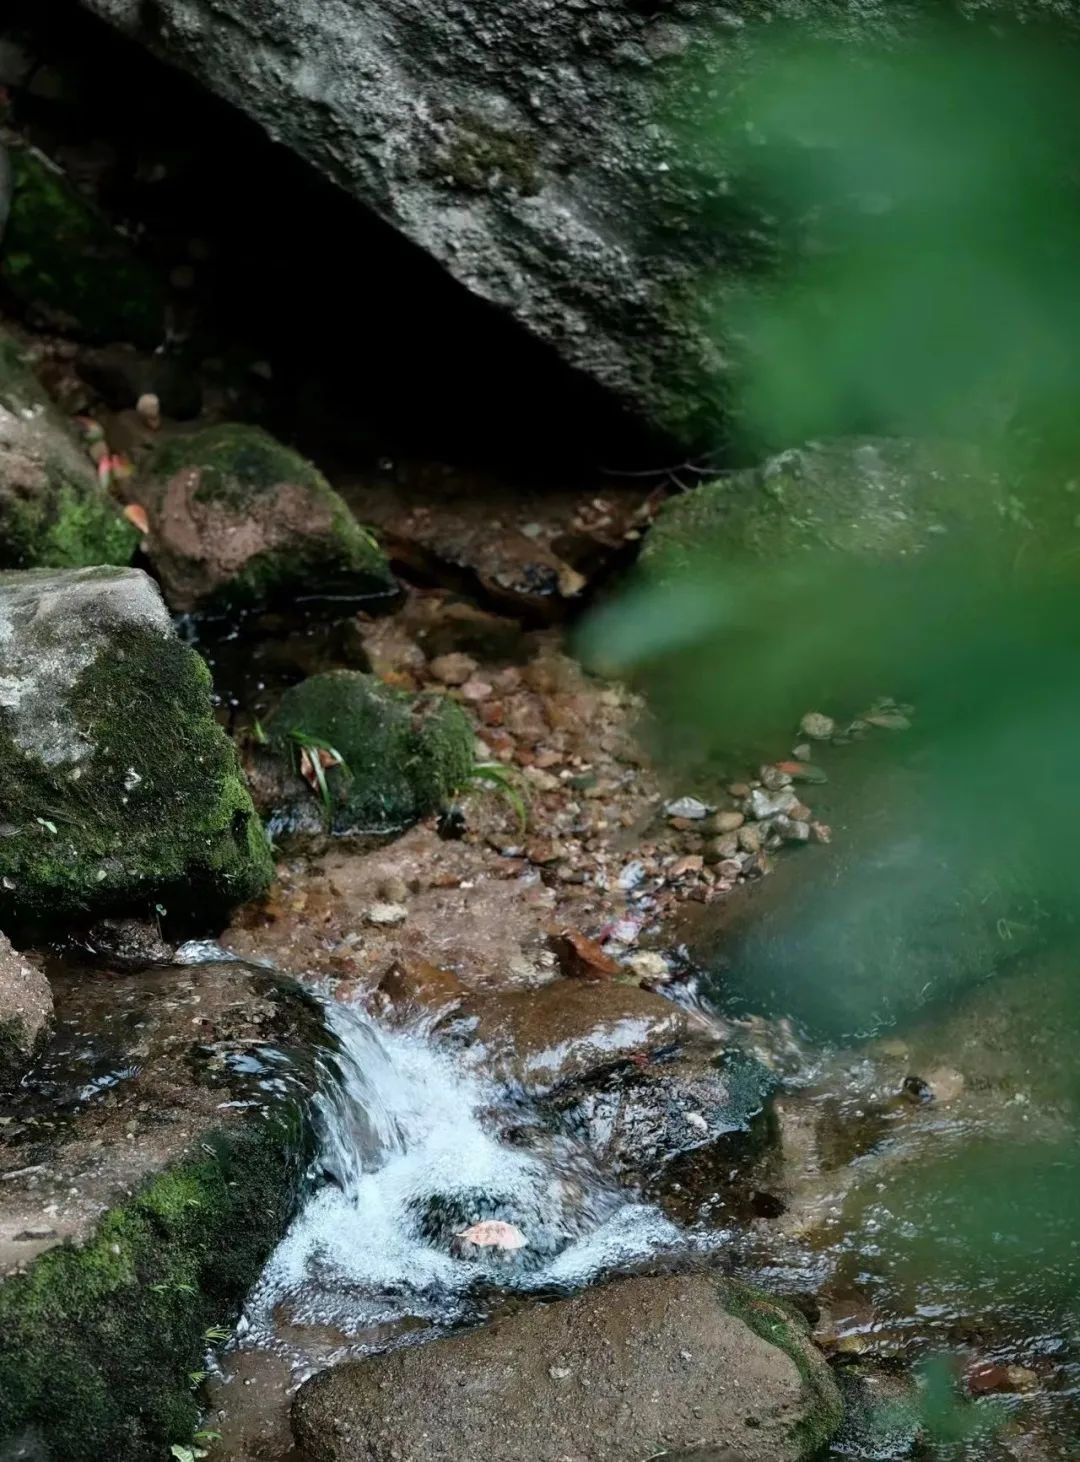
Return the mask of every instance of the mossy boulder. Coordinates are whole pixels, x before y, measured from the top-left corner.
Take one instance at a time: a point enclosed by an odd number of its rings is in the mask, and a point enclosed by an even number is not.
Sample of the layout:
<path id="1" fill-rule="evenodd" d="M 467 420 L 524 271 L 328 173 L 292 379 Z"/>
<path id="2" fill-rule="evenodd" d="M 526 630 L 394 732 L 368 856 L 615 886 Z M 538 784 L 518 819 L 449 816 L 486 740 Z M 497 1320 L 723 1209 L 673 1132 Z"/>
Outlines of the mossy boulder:
<path id="1" fill-rule="evenodd" d="M 138 535 L 99 486 L 91 463 L 60 413 L 54 408 L 23 359 L 17 344 L 0 330 L 0 567 L 77 567 L 95 564 L 122 564 L 131 561 Z"/>
<path id="2" fill-rule="evenodd" d="M 18 143 L 10 147 L 11 192 L 10 211 L 0 250 L 0 281 L 25 310 L 48 325 L 93 340 L 125 340 L 152 347 L 163 339 L 165 298 L 160 279 L 129 243 L 89 201 L 82 197 L 64 173 L 39 150 Z"/>
<path id="3" fill-rule="evenodd" d="M 489 1462 L 556 1462 L 571 1455 L 604 1462 L 659 1455 L 745 1458 L 747 1462 L 799 1462 L 816 1456 L 840 1423 L 843 1405 L 828 1367 L 811 1343 L 805 1323 L 780 1303 L 714 1273 L 701 1273 L 627 1279 L 592 1288 L 573 1298 L 532 1305 L 475 1330 L 346 1363 L 315 1376 L 301 1388 L 292 1412 L 295 1437 L 312 1462 L 379 1462 L 428 1455 L 428 1440 L 437 1434 L 442 1462 L 483 1456 Z"/>
<path id="4" fill-rule="evenodd" d="M 396 585 L 381 549 L 314 465 L 260 428 L 242 424 L 222 424 L 176 437 L 160 445 L 150 462 L 139 493 L 150 522 L 149 551 L 171 605 L 181 611 L 213 604 L 258 602 L 288 593 L 350 592 L 360 597 L 387 598 L 395 593 Z"/>
<path id="5" fill-rule="evenodd" d="M 441 808 L 469 780 L 473 767 L 473 731 L 459 705 L 440 695 L 412 696 L 384 684 L 372 675 L 341 669 L 311 677 L 285 693 L 269 727 L 273 749 L 297 766 L 304 753 L 317 758 L 324 749 L 329 820 L 334 831 L 377 833 L 400 829 Z"/>
<path id="6" fill-rule="evenodd" d="M 305 1114 L 311 1091 L 309 1044 L 324 1039 L 320 1013 L 297 987 L 238 963 L 173 968 L 108 980 L 77 970 L 55 980 L 57 1017 L 53 1037 L 7 1107 L 0 1138 L 0 1428 L 0 1455 L 52 1462 L 147 1462 L 190 1440 L 199 1420 L 199 1385 L 212 1327 L 228 1328 L 295 1209 L 310 1154 Z"/>
<path id="7" fill-rule="evenodd" d="M 189 905 L 227 907 L 263 891 L 272 872 L 269 851 L 231 744 L 213 719 L 208 668 L 197 654 L 177 639 L 155 583 L 139 570 L 100 568 L 62 571 L 37 570 L 0 575 L 0 920 L 30 920 L 158 902 L 171 909 Z"/>
<path id="8" fill-rule="evenodd" d="M 665 503 L 642 549 L 641 565 L 650 578 L 671 579 L 700 563 L 701 550 L 708 549 L 713 570 L 728 564 L 787 559 L 816 549 L 891 560 L 909 557 L 961 535 L 995 530 L 1011 510 L 1004 484 L 980 463 L 975 452 L 957 444 L 881 438 L 861 438 L 811 444 L 780 453 L 756 468 L 734 472 Z"/>

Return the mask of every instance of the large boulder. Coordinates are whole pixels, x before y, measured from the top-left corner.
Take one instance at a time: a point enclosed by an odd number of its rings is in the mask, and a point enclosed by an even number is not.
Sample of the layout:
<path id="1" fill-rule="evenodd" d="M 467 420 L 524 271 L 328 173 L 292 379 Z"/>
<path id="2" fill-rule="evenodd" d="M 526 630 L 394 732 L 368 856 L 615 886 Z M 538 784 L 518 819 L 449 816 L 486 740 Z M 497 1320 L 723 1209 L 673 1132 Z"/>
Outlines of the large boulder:
<path id="1" fill-rule="evenodd" d="M 192 1374 L 202 1371 L 209 1327 L 229 1324 L 294 1210 L 307 1142 L 303 1117 L 310 1063 L 288 1059 L 321 1037 L 321 1018 L 298 988 L 238 962 L 108 978 L 82 969 L 55 978 L 57 1029 L 5 1112 L 0 1148 L 0 1456 L 56 1462 L 97 1462 L 104 1456 L 140 1462 L 189 1441 L 200 1414 Z"/>
<path id="2" fill-rule="evenodd" d="M 6 937 L 0 933 L 0 1089 L 21 1074 L 46 1032 L 52 1015 L 53 1005 L 49 982 L 40 969 L 15 951 Z"/>
<path id="3" fill-rule="evenodd" d="M 272 871 L 268 848 L 231 745 L 212 717 L 208 667 L 175 633 L 155 583 L 139 570 L 99 568 L 63 571 L 34 570 L 0 575 L 0 805 L 0 918 L 30 919 L 151 902 L 225 908 L 263 890 Z"/>
<path id="4" fill-rule="evenodd" d="M 15 341 L 0 331 L 0 567 L 67 567 L 130 562 L 138 536 L 100 486 L 91 462 L 64 419 L 50 401 L 25 362 Z"/>
<path id="5" fill-rule="evenodd" d="M 700 132 L 715 103 L 736 88 L 752 20 L 795 20 L 812 39 L 896 34 L 930 6 L 917 0 L 755 0 L 754 5 L 728 6 L 685 0 L 664 4 L 607 0 L 522 0 L 504 8 L 462 0 L 426 5 L 406 0 L 300 6 L 280 0 L 82 0 L 89 9 L 199 78 L 434 257 L 466 288 L 499 307 L 637 413 L 687 442 L 711 434 L 735 355 L 716 312 L 699 301 L 701 279 L 716 278 L 720 299 L 768 254 L 758 220 L 730 196 L 730 183 Z M 1032 0 L 1025 11 L 1062 11 L 1058 0 Z M 960 0 L 962 12 L 986 12 L 985 0 Z"/>
<path id="6" fill-rule="evenodd" d="M 380 547 L 312 464 L 256 426 L 227 423 L 178 436 L 160 445 L 149 463 L 140 495 L 149 517 L 148 551 L 172 607 L 180 612 L 223 601 L 249 603 L 292 592 L 341 593 L 384 599 L 394 595 L 395 583 Z"/>
<path id="7" fill-rule="evenodd" d="M 807 1339 L 803 1323 L 777 1303 L 714 1274 L 629 1279 L 548 1305 L 535 1305 L 482 1330 L 353 1362 L 325 1372 L 304 1385 L 292 1410 L 296 1439 L 315 1462 L 377 1462 L 403 1457 L 455 1462 L 480 1456 L 491 1462 L 559 1462 L 571 1456 L 606 1462 L 686 1452 L 741 1462 L 789 1462 L 813 1456 L 838 1426 L 842 1406 L 826 1364 Z"/>

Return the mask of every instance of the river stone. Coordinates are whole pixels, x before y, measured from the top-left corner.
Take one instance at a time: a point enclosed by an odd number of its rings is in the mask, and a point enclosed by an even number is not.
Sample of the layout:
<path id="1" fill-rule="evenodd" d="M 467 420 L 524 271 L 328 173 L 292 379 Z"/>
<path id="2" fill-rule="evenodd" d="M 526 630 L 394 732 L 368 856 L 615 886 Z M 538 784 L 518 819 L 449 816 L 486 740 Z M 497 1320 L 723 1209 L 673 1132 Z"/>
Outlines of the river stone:
<path id="1" fill-rule="evenodd" d="M 146 1461 L 191 1438 L 200 1412 L 188 1373 L 203 1369 L 207 1327 L 228 1325 L 293 1213 L 304 1159 L 302 1106 L 309 1094 L 305 1064 L 287 1058 L 321 1038 L 321 1017 L 297 987 L 235 961 L 112 978 L 75 968 L 55 977 L 55 1034 L 7 1107 L 0 1133 L 0 1456 L 55 1462 Z"/>
<path id="2" fill-rule="evenodd" d="M 374 676 L 346 669 L 316 675 L 287 690 L 268 724 L 271 748 L 292 768 L 313 767 L 312 757 L 319 757 L 326 783 L 326 817 L 333 831 L 343 833 L 377 833 L 399 830 L 442 808 L 468 783 L 473 770 L 473 732 L 467 717 L 456 703 L 440 694 L 413 696 L 387 685 Z M 292 823 L 286 808 L 282 813 L 283 822 Z"/>
<path id="3" fill-rule="evenodd" d="M 153 902 L 167 907 L 225 907 L 263 891 L 272 872 L 269 852 L 231 744 L 212 717 L 209 670 L 199 656 L 176 637 L 156 585 L 146 574 L 133 568 L 0 573 L 0 807 L 0 919 L 54 917 Z"/>
<path id="4" fill-rule="evenodd" d="M 314 1376 L 301 1390 L 293 1407 L 293 1432 L 313 1462 L 387 1462 L 396 1457 L 448 1462 L 481 1457 L 487 1462 L 561 1462 L 570 1457 L 606 1462 L 682 1453 L 752 1462 L 791 1462 L 812 1456 L 840 1422 L 841 1404 L 828 1367 L 806 1337 L 805 1326 L 775 1302 L 713 1274 L 625 1279 L 549 1305 L 538 1304 L 473 1332 L 352 1362 Z"/>
<path id="5" fill-rule="evenodd" d="M 215 602 L 250 603 L 290 593 L 351 593 L 360 597 L 389 598 L 397 587 L 382 551 L 313 464 L 257 426 L 226 423 L 172 438 L 155 451 L 137 494 L 150 520 L 147 550 L 173 610 L 186 612 Z"/>
<path id="6" fill-rule="evenodd" d="M 130 562 L 138 536 L 100 487 L 91 461 L 24 361 L 16 342 L 0 329 L 0 567 L 69 567 Z"/>
<path id="7" fill-rule="evenodd" d="M 634 986 L 561 979 L 533 989 L 500 991 L 473 995 L 460 1004 L 452 1034 L 469 1045 L 473 1061 L 488 1074 L 535 1094 L 545 1093 L 679 1045 L 688 1033 L 689 1021 L 685 1011 L 660 996 Z"/>
<path id="8" fill-rule="evenodd" d="M 977 528 L 996 527 L 1005 511 L 1008 498 L 1002 481 L 982 466 L 973 450 L 950 443 L 883 438 L 850 438 L 792 448 L 751 469 L 734 472 L 669 500 L 659 513 L 643 549 L 641 564 L 650 577 L 671 580 L 699 564 L 702 548 L 708 549 L 710 572 L 726 563 L 784 560 L 810 550 L 829 550 L 868 558 L 903 559 Z"/>
<path id="9" fill-rule="evenodd" d="M 53 1005 L 49 982 L 40 969 L 15 951 L 6 936 L 0 934 L 0 1089 L 21 1074 L 46 1032 L 52 1015 Z"/>
<path id="10" fill-rule="evenodd" d="M 148 264 L 137 256 L 128 241 L 82 196 L 58 166 L 37 149 L 16 141 L 8 149 L 11 184 L 10 207 L 0 251 L 0 279 L 18 304 L 47 326 L 94 340 L 125 340 L 155 348 L 164 338 L 165 297 L 161 283 Z"/>
<path id="11" fill-rule="evenodd" d="M 722 308 L 732 288 L 770 256 L 767 229 L 732 189 L 705 123 L 737 88 L 753 20 L 788 24 L 813 41 L 893 36 L 939 8 L 934 0 L 758 0 L 740 6 L 615 0 L 521 0 L 503 8 L 469 0 L 423 5 L 414 0 L 382 0 L 362 6 L 345 0 L 82 0 L 85 6 L 201 80 L 430 254 L 464 287 L 513 316 L 568 363 L 652 423 L 687 443 L 714 440 L 714 425 L 738 352 L 725 336 Z M 958 0 L 961 13 L 1017 12 L 1017 0 Z M 1027 0 L 1024 13 L 1072 12 L 1072 0 Z M 720 310 L 700 300 L 702 278 L 713 284 Z"/>

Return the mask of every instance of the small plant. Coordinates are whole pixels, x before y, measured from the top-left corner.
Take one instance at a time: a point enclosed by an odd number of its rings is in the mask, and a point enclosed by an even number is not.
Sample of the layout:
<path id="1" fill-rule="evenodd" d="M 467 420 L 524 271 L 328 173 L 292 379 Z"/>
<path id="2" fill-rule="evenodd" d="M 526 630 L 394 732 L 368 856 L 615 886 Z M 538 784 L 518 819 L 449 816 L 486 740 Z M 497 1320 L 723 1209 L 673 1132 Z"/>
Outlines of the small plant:
<path id="1" fill-rule="evenodd" d="M 474 765 L 467 787 L 494 792 L 505 800 L 514 811 L 520 832 L 524 834 L 528 825 L 528 807 L 527 796 L 519 779 L 512 770 L 500 762 L 481 762 Z"/>
<path id="2" fill-rule="evenodd" d="M 325 819 L 328 827 L 332 818 L 332 796 L 326 774 L 329 769 L 337 767 L 348 770 L 344 757 L 330 744 L 299 729 L 289 731 L 289 739 L 292 745 L 294 768 L 316 793 L 322 803 Z"/>
<path id="3" fill-rule="evenodd" d="M 219 1326 L 215 1325 L 208 1328 L 204 1333 L 204 1339 L 211 1344 L 220 1343 L 226 1341 L 230 1338 L 231 1332 L 227 1327 Z"/>

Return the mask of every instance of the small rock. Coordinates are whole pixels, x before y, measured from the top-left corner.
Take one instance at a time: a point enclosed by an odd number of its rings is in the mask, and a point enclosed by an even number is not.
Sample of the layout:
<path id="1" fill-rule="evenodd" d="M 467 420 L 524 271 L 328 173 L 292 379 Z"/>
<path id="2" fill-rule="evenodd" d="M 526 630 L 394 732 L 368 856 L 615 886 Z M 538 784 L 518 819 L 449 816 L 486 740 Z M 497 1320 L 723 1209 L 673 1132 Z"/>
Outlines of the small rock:
<path id="1" fill-rule="evenodd" d="M 397 903 L 375 903 L 366 911 L 365 918 L 368 923 L 377 926 L 396 926 L 405 921 L 408 916 L 408 912 L 405 906 Z"/>
<path id="2" fill-rule="evenodd" d="M 900 731 L 910 729 L 911 723 L 908 717 L 898 712 L 879 712 L 866 715 L 862 718 L 868 725 L 887 730 Z"/>
<path id="3" fill-rule="evenodd" d="M 450 686 L 463 686 L 473 677 L 478 668 L 476 660 L 461 652 L 451 652 L 439 656 L 430 661 L 428 668 L 430 675 L 441 683 Z"/>
<path id="4" fill-rule="evenodd" d="M 666 816 L 673 819 L 678 818 L 694 821 L 700 820 L 707 817 L 711 809 L 697 798 L 687 796 L 669 802 L 664 805 L 664 811 Z"/>
<path id="5" fill-rule="evenodd" d="M 738 781 L 728 785 L 726 790 L 731 797 L 741 800 L 750 794 L 751 788 L 750 783 Z"/>
<path id="6" fill-rule="evenodd" d="M 802 762 L 809 762 L 812 757 L 812 751 L 809 743 L 800 743 L 794 747 L 792 753 L 793 757 Z"/>
<path id="7" fill-rule="evenodd" d="M 776 765 L 763 765 L 760 769 L 759 775 L 763 787 L 770 791 L 779 791 L 791 785 L 793 778 L 789 772 Z"/>
<path id="8" fill-rule="evenodd" d="M 750 854 L 756 854 L 761 851 L 764 841 L 764 834 L 761 828 L 748 824 L 739 829 L 736 836 L 738 847 L 744 852 Z"/>
<path id="9" fill-rule="evenodd" d="M 772 825 L 779 834 L 783 842 L 799 843 L 808 842 L 810 835 L 809 824 L 805 821 L 781 814 L 774 819 Z"/>
<path id="10" fill-rule="evenodd" d="M 691 873 L 700 872 L 703 867 L 704 860 L 702 855 L 698 854 L 684 856 L 676 860 L 667 870 L 668 878 L 674 880 L 682 878 Z"/>
<path id="11" fill-rule="evenodd" d="M 944 1105 L 956 1100 L 965 1090 L 965 1080 L 963 1075 L 953 1068 L 943 1066 L 932 1069 L 926 1074 L 925 1083 L 933 1100 Z"/>
<path id="12" fill-rule="evenodd" d="M 140 395 L 136 403 L 136 411 L 139 416 L 151 430 L 156 431 L 160 429 L 161 423 L 161 407 L 159 398 L 155 393 L 147 392 Z"/>
<path id="13" fill-rule="evenodd" d="M 478 703 L 486 700 L 493 694 L 493 687 L 487 682 L 477 676 L 472 676 L 461 686 L 461 692 L 464 699 L 472 703 Z"/>
<path id="14" fill-rule="evenodd" d="M 810 824 L 810 841 L 820 844 L 827 844 L 831 842 L 831 829 L 829 825 L 819 821 L 812 821 Z"/>
<path id="15" fill-rule="evenodd" d="M 625 866 L 621 871 L 617 880 L 618 889 L 629 891 L 640 885 L 647 875 L 644 864 L 640 861 L 633 861 Z"/>
<path id="16" fill-rule="evenodd" d="M 745 823 L 745 814 L 735 810 L 722 810 L 716 814 L 713 823 L 715 830 L 722 834 L 734 832 Z"/>
<path id="17" fill-rule="evenodd" d="M 796 796 L 790 788 L 786 787 L 778 791 L 769 792 L 762 788 L 754 788 L 747 799 L 747 811 L 756 821 L 762 821 L 780 814 L 789 814 L 800 805 Z"/>
<path id="18" fill-rule="evenodd" d="M 820 712 L 812 711 L 805 714 L 800 722 L 800 729 L 804 735 L 813 740 L 828 740 L 834 735 L 836 728 L 834 719 Z"/>
<path id="19" fill-rule="evenodd" d="M 740 849 L 739 833 L 742 829 L 737 832 L 733 832 L 713 839 L 708 846 L 709 862 L 715 862 L 734 857 Z"/>

